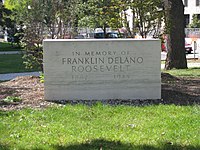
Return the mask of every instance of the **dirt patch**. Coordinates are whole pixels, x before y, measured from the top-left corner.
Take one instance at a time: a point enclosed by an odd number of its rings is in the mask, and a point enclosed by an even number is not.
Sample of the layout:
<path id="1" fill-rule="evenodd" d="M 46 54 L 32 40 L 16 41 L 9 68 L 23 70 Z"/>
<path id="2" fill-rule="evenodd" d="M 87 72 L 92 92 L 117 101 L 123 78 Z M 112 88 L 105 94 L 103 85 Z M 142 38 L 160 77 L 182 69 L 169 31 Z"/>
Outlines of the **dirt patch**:
<path id="1" fill-rule="evenodd" d="M 12 80 L 5 82 L 0 83 L 0 109 L 2 110 L 6 110 L 19 109 L 27 107 L 37 108 L 41 108 L 49 106 L 51 103 L 44 101 L 44 84 L 39 81 L 39 77 L 29 76 L 27 77 L 18 77 Z M 23 102 L 19 102 L 5 103 L 2 99 L 6 98 L 8 96 L 18 97 L 23 100 L 21 101 Z"/>
<path id="2" fill-rule="evenodd" d="M 178 78 L 166 73 L 162 73 L 162 91 L 161 93 L 164 103 L 168 104 L 185 105 L 200 104 L 200 78 L 186 77 L 180 77 Z"/>
<path id="3" fill-rule="evenodd" d="M 44 100 L 44 84 L 40 82 L 38 77 L 30 76 L 28 77 L 18 77 L 12 80 L 5 82 L 0 83 L 0 110 L 6 110 L 21 109 L 26 107 L 37 108 L 43 108 L 47 107 L 53 104 L 49 102 Z M 181 105 L 185 105 L 200 104 L 200 78 L 192 78 L 186 77 L 182 78 L 178 78 L 166 73 L 162 73 L 162 88 L 161 95 L 162 93 L 162 98 L 159 103 L 170 104 Z M 9 96 L 20 97 L 21 100 L 22 98 L 22 102 L 14 102 L 6 103 L 2 100 Z"/>

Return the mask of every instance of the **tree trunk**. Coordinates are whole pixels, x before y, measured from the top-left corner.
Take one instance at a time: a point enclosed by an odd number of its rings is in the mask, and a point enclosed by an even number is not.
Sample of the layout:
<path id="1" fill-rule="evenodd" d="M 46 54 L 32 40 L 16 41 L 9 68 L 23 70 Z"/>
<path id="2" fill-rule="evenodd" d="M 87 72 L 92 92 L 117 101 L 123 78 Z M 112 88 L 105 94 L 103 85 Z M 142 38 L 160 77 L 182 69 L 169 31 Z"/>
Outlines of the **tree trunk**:
<path id="1" fill-rule="evenodd" d="M 168 51 L 165 65 L 165 69 L 168 70 L 175 68 L 178 69 L 182 69 L 187 68 L 187 63 L 185 51 L 185 44 L 184 21 L 184 6 L 182 0 L 164 0 L 164 5 L 166 18 L 165 22 L 167 31 L 167 45 Z"/>

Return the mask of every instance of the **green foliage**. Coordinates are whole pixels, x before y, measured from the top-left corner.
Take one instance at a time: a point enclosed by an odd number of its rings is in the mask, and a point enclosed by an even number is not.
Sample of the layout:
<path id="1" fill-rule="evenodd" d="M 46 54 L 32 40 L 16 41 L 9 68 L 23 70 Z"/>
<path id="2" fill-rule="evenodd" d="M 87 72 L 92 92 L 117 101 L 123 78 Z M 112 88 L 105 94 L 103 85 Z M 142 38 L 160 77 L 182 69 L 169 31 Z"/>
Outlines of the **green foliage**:
<path id="1" fill-rule="evenodd" d="M 13 14 L 12 16 L 13 12 L 12 11 L 8 9 L 0 2 L 0 28 L 2 28 L 5 33 L 6 31 L 9 37 L 13 36 L 11 37 L 13 37 L 15 33 L 15 28 L 16 30 L 15 26 L 15 22 L 13 18 Z M 14 41 L 16 41 L 15 39 Z"/>
<path id="2" fill-rule="evenodd" d="M 21 40 L 24 48 L 26 52 L 24 57 L 27 68 L 33 68 L 38 67 L 42 70 L 42 52 L 43 54 L 42 47 L 42 42 L 44 38 L 49 38 L 53 39 L 58 38 L 64 38 L 68 35 L 73 36 L 76 31 L 76 28 L 74 28 L 77 24 L 77 7 L 79 0 L 72 0 L 68 1 L 64 0 L 19 0 L 21 1 L 8 0 L 6 3 L 6 7 L 12 9 L 15 13 L 14 17 L 16 20 L 17 24 L 21 26 L 24 30 L 23 39 Z M 69 28 L 73 30 L 68 31 Z"/>
<path id="3" fill-rule="evenodd" d="M 129 33 L 129 36 L 134 37 L 134 32 L 138 31 L 141 36 L 145 38 L 147 34 L 153 31 L 154 36 L 158 36 L 160 33 L 161 22 L 163 21 L 163 17 L 164 13 L 162 9 L 162 4 L 161 0 L 125 0 L 127 1 L 121 0 L 87 0 L 89 1 L 83 3 L 80 5 L 79 26 L 96 28 L 99 27 L 105 30 L 105 28 L 109 27 L 115 29 L 125 26 Z M 128 20 L 128 16 L 127 12 L 128 8 L 132 10 L 133 15 L 131 19 L 133 19 L 132 28 L 131 28 Z"/>
<path id="4" fill-rule="evenodd" d="M 17 44 L 18 47 L 20 47 L 20 41 L 23 36 L 23 32 L 21 28 L 19 29 L 18 30 L 19 26 L 15 24 L 17 23 L 14 21 L 16 21 L 14 17 L 14 10 L 12 11 L 0 3 L 0 26 L 2 26 L 4 31 L 5 32 L 9 35 L 7 35 L 8 37 L 8 41 L 11 42 L 13 43 L 11 44 Z"/>
<path id="5" fill-rule="evenodd" d="M 139 32 L 142 37 L 146 38 L 148 33 L 149 33 L 152 31 L 154 31 L 154 36 L 158 37 L 159 33 L 159 29 L 161 28 L 161 24 L 163 20 L 164 15 L 164 11 L 162 9 L 162 1 L 160 0 L 134 0 L 133 3 L 130 4 L 130 7 L 135 15 L 133 19 L 133 26 L 138 29 Z"/>
<path id="6" fill-rule="evenodd" d="M 127 29 L 130 36 L 134 37 L 135 31 L 139 31 L 139 32 L 142 37 L 146 37 L 148 33 L 155 29 L 160 27 L 160 25 L 163 15 L 162 11 L 157 11 L 161 4 L 160 0 L 125 0 L 72 0 L 20 0 L 19 1 L 13 0 L 6 0 L 5 6 L 10 9 L 14 12 L 12 16 L 16 23 L 20 28 L 22 32 L 14 32 L 14 36 L 18 37 L 18 41 L 21 40 L 20 44 L 23 46 L 26 52 L 24 57 L 26 66 L 29 68 L 40 67 L 38 68 L 42 69 L 42 40 L 48 38 L 52 39 L 61 38 L 73 38 L 78 32 L 77 26 L 78 27 L 102 28 L 106 33 L 106 28 L 111 27 L 109 28 L 118 29 L 124 25 Z M 133 19 L 133 27 L 131 30 L 128 24 L 127 15 L 125 12 L 128 8 L 132 9 L 134 14 Z"/>
<path id="7" fill-rule="evenodd" d="M 30 27 L 25 30 L 25 32 L 23 40 L 24 47 L 25 53 L 23 57 L 23 62 L 25 65 L 27 69 L 31 69 L 36 68 L 39 70 L 43 70 L 43 53 L 42 42 L 42 38 L 38 37 L 41 36 L 35 33 L 37 29 L 33 28 L 35 27 Z"/>
<path id="8" fill-rule="evenodd" d="M 11 15 L 11 11 L 9 9 L 5 8 L 5 7 L 1 1 L 0 3 L 0 26 L 5 27 L 10 26 L 12 21 L 11 22 L 11 18 L 9 16 Z"/>
<path id="9" fill-rule="evenodd" d="M 120 7 L 121 1 L 119 0 L 100 0 L 102 1 L 96 0 L 88 0 L 87 2 L 80 4 L 80 5 L 79 26 L 96 28 L 100 28 L 104 29 L 108 27 L 114 28 L 118 28 L 122 26 L 120 19 L 120 10 L 119 5 Z"/>
<path id="10" fill-rule="evenodd" d="M 13 0 L 5 0 L 5 4 L 6 8 L 10 9 L 11 10 L 15 10 L 19 11 L 21 7 L 21 9 L 23 9 L 27 6 L 28 6 L 28 4 L 32 1 L 30 0 L 17 0 L 19 1 Z M 24 10 L 20 10 L 22 11 Z"/>
<path id="11" fill-rule="evenodd" d="M 1 101 L 3 101 L 7 103 L 16 102 L 21 102 L 23 100 L 19 97 L 11 96 L 7 96 L 6 98 Z"/>
<path id="12" fill-rule="evenodd" d="M 200 28 L 200 21 L 197 14 L 195 14 L 191 17 L 193 17 L 192 22 L 189 26 L 191 28 Z"/>
<path id="13" fill-rule="evenodd" d="M 43 83 L 44 83 L 45 79 L 44 81 L 44 73 L 41 73 L 39 77 L 40 78 L 40 82 Z"/>
<path id="14" fill-rule="evenodd" d="M 200 148 L 198 129 L 199 131 L 199 121 L 200 109 L 199 105 L 189 106 L 161 105 L 140 107 L 122 106 L 118 106 L 114 107 L 106 105 L 99 104 L 94 106 L 85 106 L 81 105 L 71 106 L 72 105 L 56 107 L 41 110 L 30 109 L 15 111 L 7 111 L 9 112 L 0 111 L 0 130 L 0 143 L 0 148 L 15 149 L 30 149 L 53 150 L 63 149 L 72 150 L 95 150 L 99 149 L 118 150 L 147 150 L 151 149 L 154 150 L 165 149 L 163 150 L 187 149 L 196 150 Z"/>

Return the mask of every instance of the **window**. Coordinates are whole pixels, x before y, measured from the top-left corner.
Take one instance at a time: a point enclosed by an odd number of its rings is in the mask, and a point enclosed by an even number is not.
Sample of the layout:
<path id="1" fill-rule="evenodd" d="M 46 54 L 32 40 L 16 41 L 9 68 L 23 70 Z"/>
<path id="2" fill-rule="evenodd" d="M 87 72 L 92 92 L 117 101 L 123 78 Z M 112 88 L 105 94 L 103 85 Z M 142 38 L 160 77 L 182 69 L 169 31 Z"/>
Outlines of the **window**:
<path id="1" fill-rule="evenodd" d="M 190 17 L 189 19 L 189 14 L 188 14 L 184 15 L 185 20 L 184 18 L 185 22 L 185 26 L 186 28 L 189 24 L 189 21 Z"/>
<path id="2" fill-rule="evenodd" d="M 197 19 L 200 20 L 200 14 L 197 14 Z"/>
<path id="3" fill-rule="evenodd" d="M 200 6 L 200 0 L 196 0 L 196 6 Z"/>
<path id="4" fill-rule="evenodd" d="M 188 0 L 184 0 L 184 6 L 187 7 L 188 5 Z"/>

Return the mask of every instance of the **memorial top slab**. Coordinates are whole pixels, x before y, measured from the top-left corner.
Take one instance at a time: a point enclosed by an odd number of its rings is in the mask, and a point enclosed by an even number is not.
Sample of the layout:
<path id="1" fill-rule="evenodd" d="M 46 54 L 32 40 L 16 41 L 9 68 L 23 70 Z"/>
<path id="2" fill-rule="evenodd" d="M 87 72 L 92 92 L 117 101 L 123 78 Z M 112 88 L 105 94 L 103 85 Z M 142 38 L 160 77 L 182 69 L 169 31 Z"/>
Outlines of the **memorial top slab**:
<path id="1" fill-rule="evenodd" d="M 120 38 L 116 39 L 44 39 L 45 42 L 48 41 L 46 42 L 51 41 L 62 41 L 60 42 L 67 41 L 65 42 L 69 41 L 71 42 L 78 41 L 79 42 L 84 41 L 88 41 L 86 42 L 91 41 L 157 41 L 160 39 L 137 39 L 125 38 L 121 39 L 123 38 Z"/>

